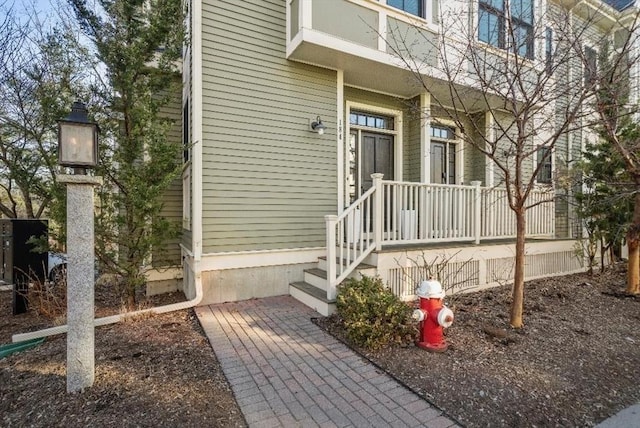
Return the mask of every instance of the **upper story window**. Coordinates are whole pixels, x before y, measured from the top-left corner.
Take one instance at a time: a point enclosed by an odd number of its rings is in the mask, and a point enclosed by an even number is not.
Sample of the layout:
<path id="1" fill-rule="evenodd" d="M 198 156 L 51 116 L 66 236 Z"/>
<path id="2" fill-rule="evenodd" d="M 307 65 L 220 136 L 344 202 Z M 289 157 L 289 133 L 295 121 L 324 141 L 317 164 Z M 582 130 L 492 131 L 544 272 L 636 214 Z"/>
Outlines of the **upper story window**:
<path id="1" fill-rule="evenodd" d="M 547 74 L 551 74 L 553 67 L 553 31 L 551 28 L 547 27 L 545 31 L 545 70 Z"/>
<path id="2" fill-rule="evenodd" d="M 585 46 L 584 51 L 584 80 L 586 85 L 592 84 L 596 81 L 597 73 L 597 60 L 598 54 L 596 50 L 590 47 Z"/>
<path id="3" fill-rule="evenodd" d="M 190 159 L 190 125 L 189 104 L 189 100 L 186 100 L 183 109 L 182 125 L 183 125 L 182 131 L 183 147 L 183 160 L 186 164 Z"/>
<path id="4" fill-rule="evenodd" d="M 540 167 L 536 179 L 537 183 L 546 184 L 550 184 L 552 181 L 552 157 L 551 148 L 544 146 L 540 146 L 537 151 L 537 157 L 536 162 Z"/>
<path id="5" fill-rule="evenodd" d="M 502 49 L 509 49 L 521 56 L 532 58 L 534 49 L 533 20 L 533 0 L 479 0 L 478 35 L 479 40 Z"/>
<path id="6" fill-rule="evenodd" d="M 410 14 L 414 15 L 425 18 L 424 11 L 424 0 L 387 0 L 387 5 L 391 6 L 404 11 Z"/>

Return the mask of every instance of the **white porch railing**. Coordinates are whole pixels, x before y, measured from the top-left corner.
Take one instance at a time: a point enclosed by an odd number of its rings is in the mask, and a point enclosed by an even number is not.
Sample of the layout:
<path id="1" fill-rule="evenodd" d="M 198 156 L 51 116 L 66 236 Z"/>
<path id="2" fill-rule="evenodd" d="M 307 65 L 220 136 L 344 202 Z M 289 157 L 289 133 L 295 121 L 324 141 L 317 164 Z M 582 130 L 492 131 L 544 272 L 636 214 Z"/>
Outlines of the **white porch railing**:
<path id="1" fill-rule="evenodd" d="M 382 247 L 405 244 L 463 241 L 479 243 L 483 239 L 511 238 L 516 236 L 516 226 L 514 214 L 509 208 L 506 190 L 480 187 L 480 182 L 474 182 L 470 185 L 445 185 L 386 181 L 382 181 L 382 174 L 372 174 L 373 186 L 339 216 L 329 215 L 325 217 L 327 225 L 327 299 L 336 298 L 336 286 L 346 278 L 371 252 Z M 526 234 L 530 237 L 554 236 L 555 212 L 552 200 L 553 193 L 549 191 L 532 191 L 527 203 L 534 206 L 527 210 Z"/>

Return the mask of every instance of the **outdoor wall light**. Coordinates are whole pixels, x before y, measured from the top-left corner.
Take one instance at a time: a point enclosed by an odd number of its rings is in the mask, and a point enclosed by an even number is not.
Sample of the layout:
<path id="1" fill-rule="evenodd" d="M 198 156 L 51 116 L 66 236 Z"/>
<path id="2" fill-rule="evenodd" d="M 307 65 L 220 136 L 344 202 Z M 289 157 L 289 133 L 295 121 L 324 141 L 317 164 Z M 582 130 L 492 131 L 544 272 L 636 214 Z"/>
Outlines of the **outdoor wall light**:
<path id="1" fill-rule="evenodd" d="M 88 111 L 83 103 L 77 101 L 73 103 L 71 113 L 65 118 L 58 121 L 58 163 L 62 166 L 78 168 L 80 170 L 75 173 L 84 173 L 84 168 L 91 168 L 95 167 L 97 163 L 98 139 L 98 125 L 89 121 L 87 115 Z"/>
<path id="2" fill-rule="evenodd" d="M 326 127 L 322 122 L 320 116 L 317 116 L 316 120 L 311 122 L 311 126 L 310 124 L 312 130 L 318 133 L 318 135 L 323 135 L 326 128 Z"/>

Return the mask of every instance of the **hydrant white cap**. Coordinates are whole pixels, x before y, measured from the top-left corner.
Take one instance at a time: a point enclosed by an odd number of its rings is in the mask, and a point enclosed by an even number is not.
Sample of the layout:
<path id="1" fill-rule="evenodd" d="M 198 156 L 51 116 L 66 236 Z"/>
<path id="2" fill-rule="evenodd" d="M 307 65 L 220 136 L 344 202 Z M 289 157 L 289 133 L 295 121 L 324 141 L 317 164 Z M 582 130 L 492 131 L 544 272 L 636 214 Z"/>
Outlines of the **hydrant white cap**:
<path id="1" fill-rule="evenodd" d="M 440 282 L 434 279 L 430 279 L 421 282 L 418 288 L 417 293 L 418 297 L 425 298 L 436 298 L 440 299 L 445 297 L 445 293 Z"/>

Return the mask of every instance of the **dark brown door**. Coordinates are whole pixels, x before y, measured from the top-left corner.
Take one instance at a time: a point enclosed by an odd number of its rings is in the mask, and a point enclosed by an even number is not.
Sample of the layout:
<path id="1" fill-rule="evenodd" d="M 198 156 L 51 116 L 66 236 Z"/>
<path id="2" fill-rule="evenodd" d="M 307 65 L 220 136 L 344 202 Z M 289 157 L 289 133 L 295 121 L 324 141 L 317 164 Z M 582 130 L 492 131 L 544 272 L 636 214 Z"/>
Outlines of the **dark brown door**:
<path id="1" fill-rule="evenodd" d="M 371 174 L 376 173 L 380 173 L 384 174 L 383 180 L 394 180 L 394 145 L 393 136 L 388 135 L 363 132 L 361 144 L 361 170 L 360 179 L 362 180 L 360 188 L 362 194 L 372 186 L 372 181 Z"/>
<path id="2" fill-rule="evenodd" d="M 456 173 L 455 166 L 455 145 L 450 143 L 444 143 L 431 141 L 430 162 L 430 167 L 431 183 L 438 184 L 455 184 L 455 177 Z"/>

